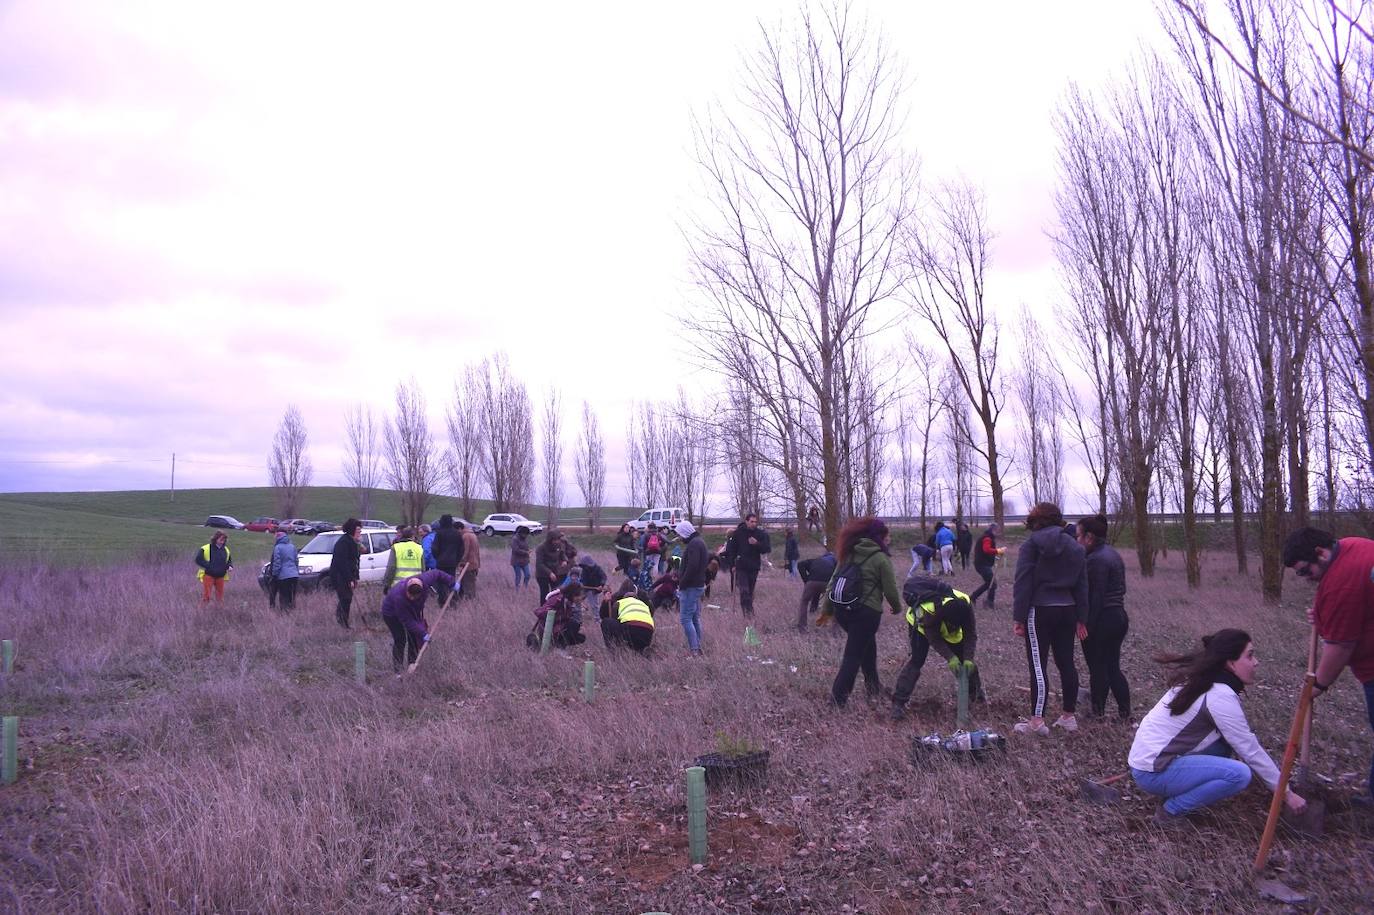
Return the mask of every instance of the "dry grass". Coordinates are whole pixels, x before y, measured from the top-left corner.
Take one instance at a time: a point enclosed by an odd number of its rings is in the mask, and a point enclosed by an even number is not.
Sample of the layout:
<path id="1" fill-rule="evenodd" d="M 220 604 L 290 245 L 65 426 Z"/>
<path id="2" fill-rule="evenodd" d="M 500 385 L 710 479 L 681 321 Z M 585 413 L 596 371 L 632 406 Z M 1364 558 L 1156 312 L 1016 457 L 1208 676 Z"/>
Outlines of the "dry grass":
<path id="1" fill-rule="evenodd" d="M 1015 741 L 1007 760 L 973 767 L 937 760 L 916 769 L 907 758 L 911 736 L 953 726 L 949 676 L 931 664 L 918 687 L 911 718 L 897 726 L 859 701 L 840 714 L 823 707 L 841 643 L 820 632 L 801 638 L 790 630 L 799 585 L 766 571 L 759 590 L 761 649 L 742 648 L 743 623 L 724 588 L 706 616 L 707 658 L 690 660 L 676 620 L 660 615 L 656 658 L 609 658 L 594 633 L 585 654 L 597 661 L 601 692 L 591 707 L 581 701 L 582 656 L 541 658 L 522 647 L 531 620 L 529 591 L 515 597 L 495 562 L 483 572 L 482 598 L 450 612 L 418 675 L 392 680 L 386 635 L 342 633 L 323 594 L 307 597 L 290 618 L 275 617 L 244 575 L 232 581 L 226 609 L 202 610 L 183 564 L 103 574 L 8 568 L 0 578 L 0 621 L 18 644 L 20 667 L 0 698 L 6 712 L 22 714 L 22 780 L 0 791 L 0 912 L 325 912 L 908 912 L 932 906 L 967 911 L 1265 912 L 1246 879 L 1268 798 L 1255 786 L 1182 837 L 1148 826 L 1153 804 L 1137 794 L 1113 809 L 1085 807 L 1076 797 L 1076 778 L 1121 772 L 1130 730 L 1104 723 L 1044 742 Z M 1247 707 L 1262 739 L 1276 756 L 1292 712 L 1305 651 L 1301 585 L 1280 609 L 1261 605 L 1253 582 L 1226 574 L 1224 556 L 1212 557 L 1207 590 L 1188 594 L 1175 561 L 1150 583 L 1131 579 L 1127 668 L 1141 713 L 1162 689 L 1147 655 L 1226 624 L 1251 630 L 1264 663 Z M 1341 808 L 1349 788 L 1335 786 L 1326 840 L 1281 836 L 1274 859 L 1287 883 L 1306 890 L 1327 911 L 1372 911 L 1374 825 Z M 712 862 L 699 872 L 688 865 L 681 769 L 714 745 L 717 731 L 752 739 L 772 751 L 770 779 L 762 790 L 710 797 Z M 998 612 L 980 611 L 980 652 L 991 701 L 979 723 L 1008 731 L 1027 703 L 1023 654 L 1010 632 L 1007 588 Z M 1319 706 L 1313 768 L 1335 778 L 1367 768 L 1370 740 L 1361 699 L 1348 678 Z M 888 617 L 880 634 L 883 676 L 890 686 L 905 655 L 904 626 Z M 372 685 L 352 684 L 353 638 L 368 639 Z"/>

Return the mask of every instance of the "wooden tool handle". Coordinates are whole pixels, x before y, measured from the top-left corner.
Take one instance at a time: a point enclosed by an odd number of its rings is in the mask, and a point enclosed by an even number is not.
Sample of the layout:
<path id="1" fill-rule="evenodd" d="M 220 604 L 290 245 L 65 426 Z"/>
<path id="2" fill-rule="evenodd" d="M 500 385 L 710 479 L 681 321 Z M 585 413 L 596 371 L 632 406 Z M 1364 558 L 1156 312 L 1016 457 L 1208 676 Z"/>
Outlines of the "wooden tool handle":
<path id="1" fill-rule="evenodd" d="M 1281 810 L 1284 803 L 1288 783 L 1298 750 L 1302 732 L 1311 705 L 1315 674 L 1307 673 L 1285 750 L 1278 783 L 1275 789 L 1259 848 L 1252 866 L 1254 873 L 1262 871 L 1267 862 Z"/>

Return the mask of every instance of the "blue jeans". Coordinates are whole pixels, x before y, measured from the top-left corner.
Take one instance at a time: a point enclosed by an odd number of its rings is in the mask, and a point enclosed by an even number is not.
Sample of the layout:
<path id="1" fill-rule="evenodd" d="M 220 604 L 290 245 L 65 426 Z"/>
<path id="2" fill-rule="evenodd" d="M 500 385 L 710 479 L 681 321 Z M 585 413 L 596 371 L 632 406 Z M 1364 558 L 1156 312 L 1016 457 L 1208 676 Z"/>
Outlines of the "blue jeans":
<path id="1" fill-rule="evenodd" d="M 677 591 L 680 608 L 680 620 L 687 638 L 689 650 L 699 651 L 701 646 L 702 631 L 700 619 L 701 603 L 705 587 L 682 588 Z"/>
<path id="2" fill-rule="evenodd" d="M 1178 757 L 1161 772 L 1155 773 L 1132 768 L 1131 772 L 1137 784 L 1147 792 L 1165 798 L 1164 809 L 1172 815 L 1183 815 L 1213 804 L 1243 791 L 1251 781 L 1252 773 L 1248 765 L 1231 757 L 1231 747 L 1220 739 L 1195 753 Z"/>
<path id="3" fill-rule="evenodd" d="M 523 584 L 528 588 L 530 580 L 530 567 L 527 565 L 513 565 L 514 580 L 514 584 L 517 589 Z"/>

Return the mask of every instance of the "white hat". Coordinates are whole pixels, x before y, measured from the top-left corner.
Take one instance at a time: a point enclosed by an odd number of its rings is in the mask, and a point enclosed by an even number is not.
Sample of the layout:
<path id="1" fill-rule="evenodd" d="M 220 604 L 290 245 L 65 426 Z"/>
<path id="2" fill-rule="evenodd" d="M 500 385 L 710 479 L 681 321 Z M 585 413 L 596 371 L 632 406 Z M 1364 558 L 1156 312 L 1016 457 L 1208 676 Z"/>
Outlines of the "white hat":
<path id="1" fill-rule="evenodd" d="M 696 532 L 695 527 L 689 522 L 684 520 L 677 523 L 675 527 L 675 531 L 681 538 L 686 539 Z"/>

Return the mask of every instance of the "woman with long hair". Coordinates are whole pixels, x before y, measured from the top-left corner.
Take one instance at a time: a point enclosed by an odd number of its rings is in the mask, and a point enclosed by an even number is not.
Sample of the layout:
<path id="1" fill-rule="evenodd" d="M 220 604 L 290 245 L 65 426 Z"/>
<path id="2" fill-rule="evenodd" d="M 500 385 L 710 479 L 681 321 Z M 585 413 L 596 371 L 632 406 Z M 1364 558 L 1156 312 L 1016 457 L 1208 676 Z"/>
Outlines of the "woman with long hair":
<path id="1" fill-rule="evenodd" d="M 1119 720 L 1126 721 L 1132 716 L 1129 686 L 1121 669 L 1121 648 L 1129 628 L 1129 620 L 1124 603 L 1126 588 L 1124 563 L 1119 553 L 1106 541 L 1108 528 L 1106 517 L 1099 514 L 1079 520 L 1077 527 L 1077 539 L 1086 551 L 1085 565 L 1088 588 L 1087 637 L 1081 642 L 1089 670 L 1091 705 L 1094 717 L 1104 718 L 1109 691 L 1116 701 Z"/>
<path id="2" fill-rule="evenodd" d="M 1079 687 L 1074 639 L 1086 637 L 1087 593 L 1084 549 L 1066 529 L 1062 513 L 1056 504 L 1041 501 L 1032 507 L 1025 522 L 1030 535 L 1019 548 L 1013 587 L 1014 634 L 1024 639 L 1030 672 L 1031 718 L 1015 724 L 1013 731 L 1048 736 L 1051 730 L 1043 720 L 1047 690 L 1048 654 L 1052 654 L 1059 671 L 1063 709 L 1054 726 L 1065 731 L 1077 731 L 1075 711 Z"/>
<path id="3" fill-rule="evenodd" d="M 1249 634 L 1237 629 L 1224 629 L 1202 639 L 1202 649 L 1186 655 L 1159 655 L 1154 660 L 1172 669 L 1169 689 L 1142 721 L 1132 744 L 1128 759 L 1132 777 L 1142 789 L 1164 799 L 1156 813 L 1155 823 L 1165 826 L 1179 825 L 1187 814 L 1241 792 L 1250 782 L 1253 771 L 1273 790 L 1277 790 L 1280 771 L 1256 739 L 1241 706 L 1240 695 L 1253 680 L 1258 663 Z M 1293 812 L 1301 812 L 1307 802 L 1290 789 L 1284 801 Z"/>
<path id="4" fill-rule="evenodd" d="M 836 623 L 848 634 L 841 663 L 832 687 L 831 702 L 837 707 L 845 707 L 859 671 L 863 671 L 867 696 L 874 701 L 881 696 L 876 657 L 876 636 L 881 619 L 882 602 L 885 597 L 895 615 L 904 609 L 890 556 L 890 533 L 885 523 L 873 516 L 852 518 L 839 533 L 837 541 L 837 564 L 822 606 L 822 615 L 833 615 Z M 836 578 L 852 570 L 857 570 L 859 585 L 856 598 L 851 604 L 833 601 Z"/>

